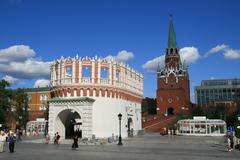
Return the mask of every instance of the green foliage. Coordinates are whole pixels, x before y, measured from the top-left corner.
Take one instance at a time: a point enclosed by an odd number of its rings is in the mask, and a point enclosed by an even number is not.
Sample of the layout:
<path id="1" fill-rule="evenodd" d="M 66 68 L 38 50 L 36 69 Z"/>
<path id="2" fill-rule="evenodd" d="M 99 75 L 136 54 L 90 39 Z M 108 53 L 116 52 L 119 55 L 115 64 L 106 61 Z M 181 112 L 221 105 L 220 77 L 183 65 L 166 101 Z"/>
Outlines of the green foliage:
<path id="1" fill-rule="evenodd" d="M 143 111 L 148 111 L 148 113 L 154 115 L 152 114 L 156 114 L 156 99 L 152 98 L 149 98 L 147 97 L 143 99 L 142 104 L 142 111 L 145 112 Z"/>
<path id="2" fill-rule="evenodd" d="M 8 82 L 4 80 L 0 80 L 0 124 L 6 125 L 7 121 L 6 123 L 7 119 L 6 121 L 7 116 L 10 111 L 10 105 L 11 91 L 9 89 L 5 89 L 9 86 L 9 83 Z"/>
<path id="3" fill-rule="evenodd" d="M 224 104 L 219 104 L 216 106 L 201 107 L 199 106 L 193 107 L 192 116 L 205 116 L 209 119 L 221 119 L 225 121 L 227 125 L 228 126 L 234 126 L 238 120 L 237 119 L 237 115 L 239 112 L 239 110 L 238 110 L 234 112 L 229 112 Z"/>
<path id="4" fill-rule="evenodd" d="M 24 91 L 24 90 L 19 88 L 15 91 L 14 98 L 16 110 L 16 118 L 19 122 L 20 128 L 26 128 L 26 125 L 28 121 L 28 99 L 27 95 Z"/>
<path id="5" fill-rule="evenodd" d="M 205 112 L 203 108 L 199 106 L 195 106 L 197 107 L 193 107 L 192 114 L 192 116 L 204 116 L 205 115 L 204 111 Z"/>

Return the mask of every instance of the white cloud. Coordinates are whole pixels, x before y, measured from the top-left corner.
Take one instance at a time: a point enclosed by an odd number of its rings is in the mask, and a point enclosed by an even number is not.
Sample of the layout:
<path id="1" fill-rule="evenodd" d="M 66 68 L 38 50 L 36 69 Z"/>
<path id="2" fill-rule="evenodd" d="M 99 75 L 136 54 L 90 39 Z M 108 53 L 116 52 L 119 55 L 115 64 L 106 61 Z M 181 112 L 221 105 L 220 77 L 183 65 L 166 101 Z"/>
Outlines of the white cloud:
<path id="1" fill-rule="evenodd" d="M 109 59 L 115 59 L 117 61 L 123 61 L 124 62 L 129 60 L 133 58 L 134 58 L 134 54 L 131 52 L 125 51 L 127 50 L 123 50 L 117 53 L 119 54 L 115 55 L 117 56 L 109 55 L 106 57 L 104 58 Z"/>
<path id="2" fill-rule="evenodd" d="M 197 48 L 193 47 L 185 47 L 181 49 L 180 49 L 179 53 L 181 58 L 182 63 L 187 64 L 195 63 L 200 57 L 199 53 Z M 163 56 L 160 56 L 148 61 L 144 64 L 141 66 L 148 72 L 156 72 L 158 65 L 161 67 L 164 67 L 165 55 L 161 55 Z"/>
<path id="3" fill-rule="evenodd" d="M 156 72 L 157 70 L 157 68 L 158 66 L 162 68 L 163 66 L 164 68 L 165 55 L 161 55 L 163 56 L 160 56 L 148 61 L 144 64 L 141 66 L 148 72 Z"/>
<path id="4" fill-rule="evenodd" d="M 187 64 L 195 63 L 200 57 L 200 55 L 197 48 L 193 47 L 185 47 L 181 49 L 179 50 L 181 51 L 179 51 L 182 63 Z"/>
<path id="5" fill-rule="evenodd" d="M 129 52 L 125 50 L 123 50 L 119 52 L 118 53 L 116 57 L 117 60 L 122 61 L 128 61 L 130 59 L 134 58 L 134 56 L 132 52 Z"/>
<path id="6" fill-rule="evenodd" d="M 240 50 L 238 50 L 228 49 L 224 51 L 223 54 L 225 59 L 240 59 Z"/>
<path id="7" fill-rule="evenodd" d="M 5 76 L 1 79 L 3 79 L 11 84 L 15 84 L 18 80 L 18 79 L 8 75 Z"/>
<path id="8" fill-rule="evenodd" d="M 18 61 L 23 61 L 27 59 L 35 56 L 35 54 L 34 50 L 29 47 L 30 46 L 22 45 L 16 45 L 9 47 L 5 49 L 0 49 L 0 62 Z"/>
<path id="9" fill-rule="evenodd" d="M 36 80 L 36 81 L 34 85 L 34 88 L 42 87 L 46 87 L 50 85 L 50 80 L 43 79 L 40 79 Z"/>
<path id="10" fill-rule="evenodd" d="M 240 50 L 236 50 L 229 47 L 228 45 L 222 44 L 223 45 L 218 45 L 215 47 L 214 47 L 207 52 L 204 56 L 205 57 L 207 57 L 212 54 L 218 53 L 222 53 L 225 59 L 232 60 L 236 59 L 240 59 Z"/>
<path id="11" fill-rule="evenodd" d="M 5 49 L 0 49 L 0 71 L 1 73 L 16 77 L 17 78 L 29 79 L 42 78 L 49 78 L 50 74 L 50 63 L 52 62 L 45 62 L 40 59 L 35 57 L 36 54 L 35 51 L 28 46 L 24 45 L 16 45 Z"/>
<path id="12" fill-rule="evenodd" d="M 204 56 L 205 57 L 207 57 L 212 54 L 217 53 L 224 50 L 224 49 L 228 48 L 228 46 L 224 44 L 220 44 L 222 45 L 218 45 L 209 50 Z"/>

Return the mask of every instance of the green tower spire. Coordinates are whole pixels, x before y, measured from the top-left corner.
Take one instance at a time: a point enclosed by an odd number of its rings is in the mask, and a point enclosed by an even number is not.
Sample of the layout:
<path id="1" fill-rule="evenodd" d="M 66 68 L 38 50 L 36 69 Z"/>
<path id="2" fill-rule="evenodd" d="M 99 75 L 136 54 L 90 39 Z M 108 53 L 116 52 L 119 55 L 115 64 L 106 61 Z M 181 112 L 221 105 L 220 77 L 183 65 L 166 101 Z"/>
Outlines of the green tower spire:
<path id="1" fill-rule="evenodd" d="M 173 26 L 172 17 L 172 15 L 170 15 L 170 24 L 169 28 L 168 43 L 168 48 L 177 48 L 177 45 L 176 38 Z"/>

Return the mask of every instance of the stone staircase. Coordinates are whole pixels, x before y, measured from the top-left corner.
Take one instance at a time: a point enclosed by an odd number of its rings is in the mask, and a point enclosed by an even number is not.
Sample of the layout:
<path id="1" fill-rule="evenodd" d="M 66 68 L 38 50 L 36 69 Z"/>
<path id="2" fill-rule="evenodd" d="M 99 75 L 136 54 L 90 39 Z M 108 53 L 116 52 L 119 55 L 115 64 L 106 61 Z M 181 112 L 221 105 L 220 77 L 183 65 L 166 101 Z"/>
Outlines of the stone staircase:
<path id="1" fill-rule="evenodd" d="M 171 116 L 166 116 L 168 117 L 162 116 L 156 116 L 150 117 L 146 117 L 146 121 L 144 123 L 143 121 L 142 127 L 144 128 L 145 132 L 150 133 L 154 132 L 163 133 L 167 131 L 163 129 L 165 128 L 169 128 L 176 120 L 177 116 L 173 115 Z"/>

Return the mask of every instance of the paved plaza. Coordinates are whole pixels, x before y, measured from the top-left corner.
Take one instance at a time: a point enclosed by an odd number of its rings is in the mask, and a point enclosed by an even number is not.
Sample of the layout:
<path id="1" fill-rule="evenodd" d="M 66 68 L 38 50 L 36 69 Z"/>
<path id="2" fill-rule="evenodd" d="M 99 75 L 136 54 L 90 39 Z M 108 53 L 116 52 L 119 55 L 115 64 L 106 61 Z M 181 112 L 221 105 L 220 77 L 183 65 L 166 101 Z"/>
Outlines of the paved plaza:
<path id="1" fill-rule="evenodd" d="M 80 145 L 78 150 L 71 150 L 71 144 L 61 144 L 57 146 L 52 144 L 48 144 L 23 142 L 17 143 L 15 148 L 16 152 L 12 154 L 7 151 L 0 153 L 0 160 L 68 160 L 73 160 L 77 159 L 86 160 L 110 160 L 114 159 L 119 160 L 135 160 L 133 159 L 142 160 L 215 160 L 213 159 L 222 160 L 239 160 L 240 154 L 240 150 L 235 150 L 232 152 L 226 152 L 226 144 L 223 138 L 201 137 L 194 137 L 172 136 L 162 136 L 155 134 L 148 134 L 126 139 L 128 140 L 123 140 L 124 146 L 119 146 L 114 144 L 100 145 Z"/>

